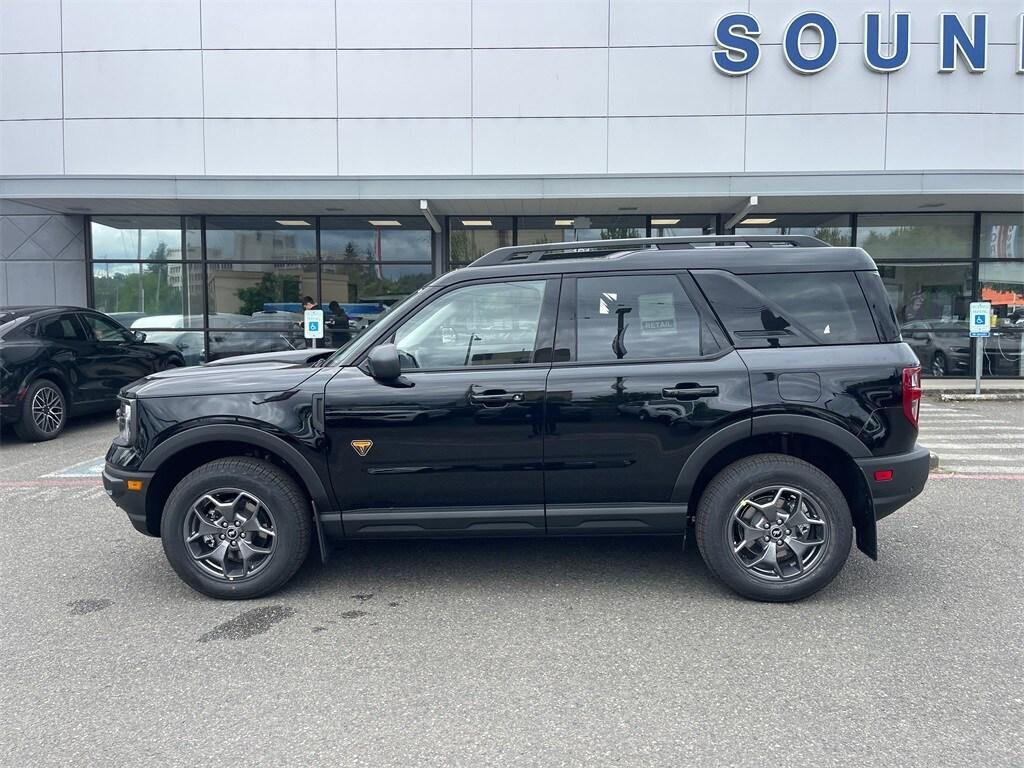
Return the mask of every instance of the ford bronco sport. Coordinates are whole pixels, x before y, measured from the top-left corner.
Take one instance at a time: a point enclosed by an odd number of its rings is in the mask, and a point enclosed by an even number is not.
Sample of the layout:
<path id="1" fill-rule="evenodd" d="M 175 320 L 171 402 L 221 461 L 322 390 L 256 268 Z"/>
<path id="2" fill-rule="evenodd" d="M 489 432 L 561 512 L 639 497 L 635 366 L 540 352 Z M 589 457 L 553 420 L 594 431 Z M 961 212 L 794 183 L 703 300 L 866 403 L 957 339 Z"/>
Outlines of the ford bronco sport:
<path id="1" fill-rule="evenodd" d="M 139 532 L 160 537 L 171 567 L 194 589 L 217 598 L 253 598 L 277 590 L 293 576 L 315 542 L 324 558 L 332 541 L 361 538 L 656 534 L 684 536 L 693 526 L 700 551 L 710 570 L 736 592 L 759 601 L 803 599 L 828 584 L 846 562 L 854 535 L 859 549 L 876 558 L 876 523 L 921 493 L 929 472 L 929 451 L 916 445 L 921 388 L 919 363 L 901 337 L 880 276 L 867 252 L 800 236 L 708 236 L 562 243 L 501 248 L 431 282 L 339 351 L 298 350 L 151 375 L 122 390 L 118 436 L 108 451 L 102 482 Z"/>

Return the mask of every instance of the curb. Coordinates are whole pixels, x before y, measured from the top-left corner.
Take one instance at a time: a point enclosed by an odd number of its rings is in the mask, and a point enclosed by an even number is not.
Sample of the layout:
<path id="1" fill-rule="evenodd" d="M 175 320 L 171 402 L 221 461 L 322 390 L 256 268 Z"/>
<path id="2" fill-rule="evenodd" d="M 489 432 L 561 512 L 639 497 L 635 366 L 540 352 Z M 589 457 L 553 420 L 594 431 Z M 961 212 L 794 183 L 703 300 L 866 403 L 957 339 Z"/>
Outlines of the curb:
<path id="1" fill-rule="evenodd" d="M 1024 392 L 995 392 L 978 394 L 970 393 L 948 392 L 939 393 L 939 399 L 944 402 L 965 402 L 988 401 L 1019 401 L 1024 400 Z"/>

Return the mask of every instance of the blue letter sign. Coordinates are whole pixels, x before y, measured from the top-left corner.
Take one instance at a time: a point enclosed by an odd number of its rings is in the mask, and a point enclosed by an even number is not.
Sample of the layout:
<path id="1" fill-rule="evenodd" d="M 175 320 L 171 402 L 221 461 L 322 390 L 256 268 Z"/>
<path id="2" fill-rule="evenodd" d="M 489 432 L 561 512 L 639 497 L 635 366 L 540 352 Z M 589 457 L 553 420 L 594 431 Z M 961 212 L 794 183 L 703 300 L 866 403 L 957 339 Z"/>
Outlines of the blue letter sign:
<path id="1" fill-rule="evenodd" d="M 813 74 L 826 68 L 833 61 L 838 49 L 838 37 L 834 23 L 826 15 L 816 12 L 805 12 L 793 18 L 787 26 L 785 33 L 783 51 L 788 64 L 796 71 L 802 74 Z M 800 41 L 803 31 L 809 28 L 816 29 L 820 37 L 819 52 L 811 58 L 804 57 L 800 49 Z"/>
<path id="2" fill-rule="evenodd" d="M 940 38 L 939 42 L 940 72 L 951 72 L 955 70 L 957 55 L 963 58 L 971 72 L 984 72 L 986 68 L 987 54 L 987 14 L 972 14 L 970 18 L 972 33 L 968 34 L 955 13 L 941 13 L 940 18 Z"/>
<path id="3" fill-rule="evenodd" d="M 881 14 L 872 12 L 865 14 L 864 45 L 864 56 L 866 65 L 875 72 L 896 72 L 907 64 L 910 54 L 910 14 L 905 12 L 893 13 L 890 25 L 890 36 L 894 35 L 894 40 L 889 45 L 888 55 L 884 55 L 882 51 L 880 28 Z"/>
<path id="4" fill-rule="evenodd" d="M 725 50 L 715 50 L 712 54 L 714 64 L 719 71 L 730 76 L 745 75 L 754 69 L 760 59 L 760 48 L 756 38 L 760 33 L 760 27 L 755 17 L 745 13 L 733 13 L 722 17 L 717 23 L 714 36 L 716 45 Z M 733 58 L 730 54 L 738 54 L 738 58 Z"/>

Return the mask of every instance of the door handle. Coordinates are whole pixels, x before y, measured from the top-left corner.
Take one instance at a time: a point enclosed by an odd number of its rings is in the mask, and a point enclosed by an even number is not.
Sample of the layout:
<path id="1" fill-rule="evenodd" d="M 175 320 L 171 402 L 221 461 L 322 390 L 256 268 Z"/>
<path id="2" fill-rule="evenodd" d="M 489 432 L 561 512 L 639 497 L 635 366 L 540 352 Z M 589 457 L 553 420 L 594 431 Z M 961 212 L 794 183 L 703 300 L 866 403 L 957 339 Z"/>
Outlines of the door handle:
<path id="1" fill-rule="evenodd" d="M 715 386 L 682 385 L 672 388 L 664 388 L 662 391 L 663 397 L 684 400 L 696 399 L 704 397 L 714 397 L 719 395 L 719 388 Z"/>
<path id="2" fill-rule="evenodd" d="M 526 398 L 523 392 L 500 392 L 498 393 L 476 394 L 470 394 L 470 402 L 477 404 L 488 405 L 493 405 L 520 402 Z"/>

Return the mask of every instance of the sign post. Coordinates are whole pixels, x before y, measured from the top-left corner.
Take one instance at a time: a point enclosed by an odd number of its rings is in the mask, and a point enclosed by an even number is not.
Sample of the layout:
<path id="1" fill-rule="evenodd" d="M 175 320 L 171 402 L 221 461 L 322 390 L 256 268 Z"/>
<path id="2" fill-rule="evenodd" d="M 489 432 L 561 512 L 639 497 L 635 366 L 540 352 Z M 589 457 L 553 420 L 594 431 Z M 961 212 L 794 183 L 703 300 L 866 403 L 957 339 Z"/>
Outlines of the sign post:
<path id="1" fill-rule="evenodd" d="M 970 337 L 976 339 L 975 362 L 975 394 L 981 394 L 981 380 L 984 357 L 984 340 L 990 335 L 991 321 L 991 302 L 972 302 L 969 309 L 970 315 Z"/>
<path id="2" fill-rule="evenodd" d="M 324 312 L 320 309 L 314 310 L 306 310 L 304 313 L 304 338 L 312 340 L 312 347 L 317 348 L 317 340 L 324 338 Z"/>

